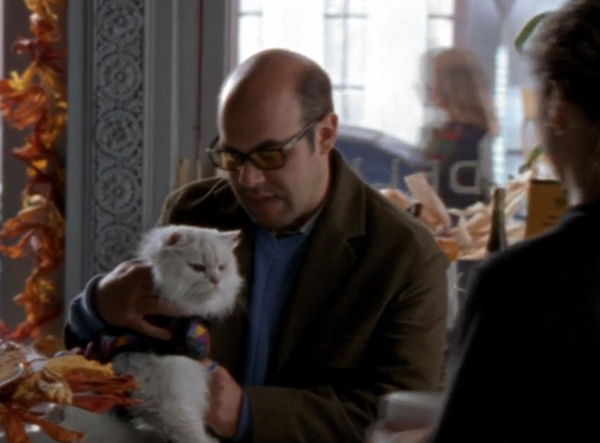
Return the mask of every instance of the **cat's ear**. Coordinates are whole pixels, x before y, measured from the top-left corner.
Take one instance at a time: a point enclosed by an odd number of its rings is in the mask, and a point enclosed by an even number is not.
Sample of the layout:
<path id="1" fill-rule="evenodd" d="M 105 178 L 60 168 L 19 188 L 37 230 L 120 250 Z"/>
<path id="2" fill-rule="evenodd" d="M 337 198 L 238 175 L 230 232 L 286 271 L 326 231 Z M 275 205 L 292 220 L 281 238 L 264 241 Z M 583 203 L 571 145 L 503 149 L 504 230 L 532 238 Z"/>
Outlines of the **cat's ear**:
<path id="1" fill-rule="evenodd" d="M 167 246 L 172 246 L 176 244 L 179 240 L 180 239 L 180 235 L 179 232 L 175 231 L 174 231 L 170 233 L 167 239 Z"/>
<path id="2" fill-rule="evenodd" d="M 241 230 L 235 230 L 233 231 L 224 231 L 220 232 L 220 237 L 227 241 L 228 241 L 232 248 L 236 247 L 239 243 L 241 239 Z"/>

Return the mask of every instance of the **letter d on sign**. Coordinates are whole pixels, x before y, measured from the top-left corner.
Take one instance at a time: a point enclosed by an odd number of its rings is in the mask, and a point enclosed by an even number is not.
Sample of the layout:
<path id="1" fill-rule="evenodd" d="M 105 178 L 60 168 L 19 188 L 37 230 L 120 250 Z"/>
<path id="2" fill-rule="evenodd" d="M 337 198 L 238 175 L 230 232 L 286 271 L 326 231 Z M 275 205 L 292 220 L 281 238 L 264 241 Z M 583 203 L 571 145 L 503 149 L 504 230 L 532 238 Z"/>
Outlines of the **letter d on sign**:
<path id="1" fill-rule="evenodd" d="M 481 192 L 479 185 L 480 181 L 480 176 L 479 163 L 476 161 L 458 161 L 451 166 L 450 173 L 450 181 L 449 186 L 452 191 L 458 194 L 480 194 Z M 475 178 L 473 186 L 467 186 L 461 185 L 458 181 L 458 172 L 464 168 L 473 168 Z"/>

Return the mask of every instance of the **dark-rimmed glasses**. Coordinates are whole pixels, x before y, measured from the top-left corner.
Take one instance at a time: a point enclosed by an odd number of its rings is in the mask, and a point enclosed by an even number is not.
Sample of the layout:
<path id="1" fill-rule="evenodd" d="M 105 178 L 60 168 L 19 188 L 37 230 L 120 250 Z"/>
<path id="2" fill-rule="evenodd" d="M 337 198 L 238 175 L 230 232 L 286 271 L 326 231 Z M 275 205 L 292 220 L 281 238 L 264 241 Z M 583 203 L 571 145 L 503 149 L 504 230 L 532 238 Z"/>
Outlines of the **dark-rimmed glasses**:
<path id="1" fill-rule="evenodd" d="M 220 169 L 228 171 L 233 171 L 241 169 L 245 163 L 249 161 L 255 166 L 260 169 L 270 170 L 282 168 L 286 165 L 289 152 L 308 132 L 320 119 L 316 119 L 305 125 L 302 129 L 285 141 L 258 147 L 248 153 L 243 153 L 232 147 L 220 144 L 218 135 L 213 141 L 207 151 L 209 157 L 214 166 Z"/>

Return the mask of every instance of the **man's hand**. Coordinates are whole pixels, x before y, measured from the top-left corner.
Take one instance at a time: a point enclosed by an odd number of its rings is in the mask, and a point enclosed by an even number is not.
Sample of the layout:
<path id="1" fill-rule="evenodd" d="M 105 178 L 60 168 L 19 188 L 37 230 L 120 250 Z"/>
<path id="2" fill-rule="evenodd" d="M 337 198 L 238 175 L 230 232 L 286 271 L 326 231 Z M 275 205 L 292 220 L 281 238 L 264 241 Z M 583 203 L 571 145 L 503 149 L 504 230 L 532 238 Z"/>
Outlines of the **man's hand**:
<path id="1" fill-rule="evenodd" d="M 390 440 L 390 442 L 397 443 L 426 443 L 430 430 L 428 429 L 416 429 L 414 430 L 404 431 L 393 435 Z"/>
<path id="2" fill-rule="evenodd" d="M 233 438 L 237 433 L 243 398 L 243 390 L 235 381 L 226 369 L 217 365 L 211 375 L 211 379 L 209 383 L 209 408 L 206 415 L 205 420 L 209 427 L 220 437 L 229 438 Z M 213 362 L 205 362 L 209 365 Z"/>
<path id="3" fill-rule="evenodd" d="M 101 319 L 109 325 L 127 328 L 148 336 L 163 340 L 171 339 L 171 334 L 167 331 L 150 324 L 144 316 L 154 315 L 177 316 L 174 308 L 159 299 L 153 292 L 153 279 L 151 266 L 139 260 L 131 260 L 120 264 L 108 274 L 98 283 L 94 300 L 95 308 Z"/>

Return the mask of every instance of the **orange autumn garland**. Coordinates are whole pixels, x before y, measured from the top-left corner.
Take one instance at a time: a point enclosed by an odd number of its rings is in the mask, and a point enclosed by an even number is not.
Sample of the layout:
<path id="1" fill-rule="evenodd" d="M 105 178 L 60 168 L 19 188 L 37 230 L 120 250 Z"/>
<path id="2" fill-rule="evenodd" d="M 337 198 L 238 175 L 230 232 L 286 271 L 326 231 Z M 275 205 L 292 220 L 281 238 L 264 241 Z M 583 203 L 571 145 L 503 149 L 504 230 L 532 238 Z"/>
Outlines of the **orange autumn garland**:
<path id="1" fill-rule="evenodd" d="M 5 221 L 0 232 L 0 251 L 12 259 L 30 256 L 34 259 L 34 267 L 25 284 L 24 290 L 15 297 L 15 302 L 25 308 L 26 318 L 10 335 L 11 339 L 22 340 L 38 337 L 41 326 L 60 316 L 63 309 L 63 303 L 57 292 L 53 279 L 55 273 L 62 264 L 64 253 L 65 226 L 64 217 L 64 197 L 65 175 L 63 163 L 57 152 L 56 146 L 58 137 L 63 134 L 67 119 L 66 87 L 62 79 L 65 70 L 58 63 L 66 57 L 66 53 L 55 48 L 62 37 L 59 29 L 57 8 L 63 6 L 62 0 L 23 0 L 30 13 L 30 30 L 33 35 L 29 38 L 18 38 L 13 48 L 15 54 L 29 55 L 31 62 L 23 73 L 11 72 L 11 78 L 0 80 L 0 109 L 8 124 L 19 130 L 30 130 L 23 146 L 14 148 L 11 154 L 26 164 L 27 183 L 22 195 L 22 208 L 16 216 Z"/>

